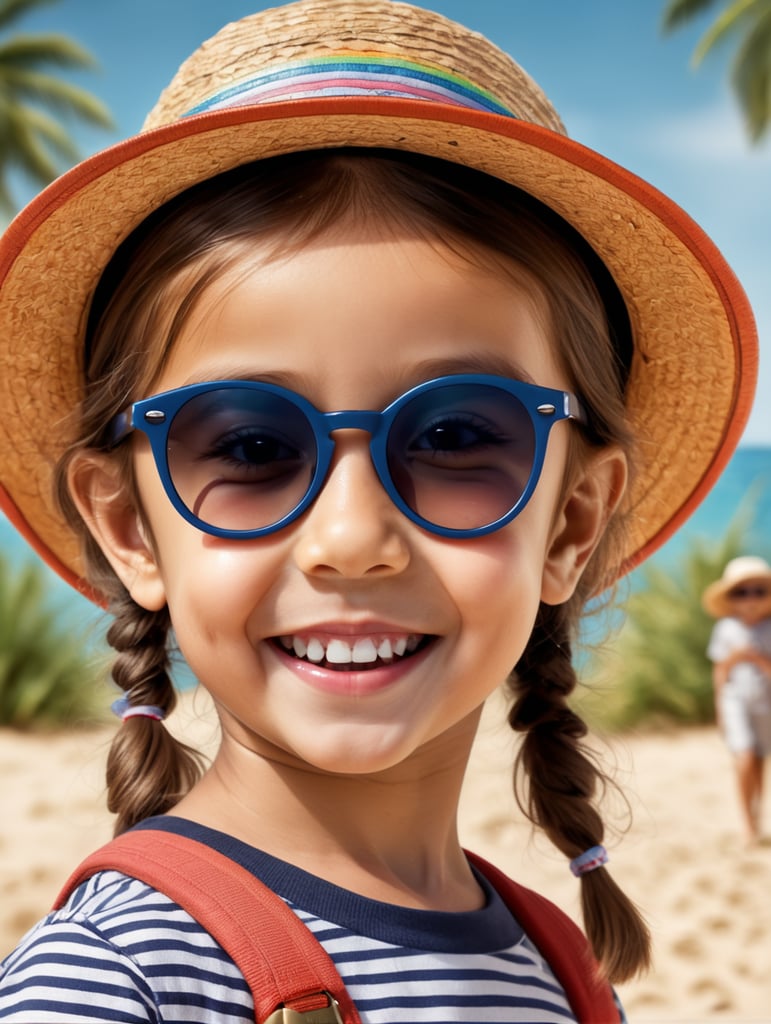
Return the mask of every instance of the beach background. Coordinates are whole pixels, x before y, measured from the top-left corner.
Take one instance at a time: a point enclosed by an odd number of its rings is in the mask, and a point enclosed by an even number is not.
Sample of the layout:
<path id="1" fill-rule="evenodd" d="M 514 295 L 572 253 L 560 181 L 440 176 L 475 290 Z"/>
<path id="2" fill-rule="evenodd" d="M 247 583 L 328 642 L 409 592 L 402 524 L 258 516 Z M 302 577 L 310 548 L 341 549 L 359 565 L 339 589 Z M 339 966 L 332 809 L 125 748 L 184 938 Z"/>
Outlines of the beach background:
<path id="1" fill-rule="evenodd" d="M 631 1023 L 703 1024 L 707 1021 L 771 1022 L 771 913 L 771 845 L 746 850 L 741 843 L 730 760 L 713 727 L 635 733 L 595 743 L 625 794 L 629 808 L 617 797 L 610 799 L 609 816 L 616 829 L 607 842 L 614 877 L 645 912 L 654 940 L 654 965 L 650 974 L 618 988 Z M 3 826 L 0 832 L 0 957 L 7 953 L 30 926 L 47 911 L 69 872 L 86 855 L 111 836 L 111 821 L 104 807 L 103 783 L 105 752 L 116 724 L 86 734 L 32 735 L 0 730 Z M 491 860 L 516 879 L 545 894 L 580 922 L 578 888 L 565 859 L 542 837 L 535 837 L 515 806 L 509 782 L 515 741 L 504 722 L 503 699 L 496 694 L 488 703 L 469 771 L 459 819 L 463 844 Z M 211 751 L 216 743 L 216 730 L 205 695 L 191 689 L 169 720 L 169 727 Z M 771 826 L 771 801 L 766 800 L 766 819 Z"/>
<path id="2" fill-rule="evenodd" d="M 771 415 L 766 397 L 771 388 L 769 259 L 771 146 L 749 147 L 727 82 L 725 50 L 693 72 L 688 59 L 709 19 L 664 39 L 658 29 L 663 0 L 592 0 L 577 5 L 560 0 L 429 0 L 423 4 L 486 34 L 515 57 L 544 86 L 574 137 L 635 171 L 683 205 L 716 242 L 743 283 L 756 313 L 761 341 L 759 396 L 738 451 L 703 506 L 651 561 L 676 576 L 692 543 L 717 543 L 747 500 L 755 507 L 745 550 L 771 552 Z M 613 874 L 645 911 L 654 939 L 654 967 L 649 975 L 619 988 L 631 1023 L 771 1022 L 771 846 L 743 847 L 730 759 L 713 725 L 676 729 L 646 724 L 622 735 L 594 739 L 629 802 L 611 794 L 608 810 L 616 828 L 608 843 Z M 88 730 L 36 734 L 0 729 L 0 958 L 47 909 L 70 870 L 112 832 L 104 803 L 104 761 L 115 723 Z M 260 0 L 138 0 L 122 5 L 91 0 L 62 0 L 42 6 L 23 21 L 25 31 L 67 33 L 95 54 L 100 70 L 74 73 L 71 79 L 104 99 L 116 117 L 113 133 L 72 126 L 84 156 L 136 131 L 178 62 L 222 24 L 261 7 Z M 578 920 L 578 886 L 561 855 L 532 833 L 515 806 L 509 781 L 515 742 L 504 725 L 501 698 L 493 697 L 486 711 L 468 776 L 459 822 L 465 844 L 548 896 Z M 49 590 L 62 622 L 98 655 L 101 648 L 100 613 L 49 572 Z M 209 751 L 216 745 L 216 729 L 205 697 L 182 675 L 183 697 L 168 726 Z M 13 571 L 33 556 L 0 516 L 0 552 Z M 22 179 L 14 184 L 20 205 L 32 198 L 29 186 Z M 771 831 L 771 799 L 767 794 L 765 819 Z M 639 571 L 632 575 L 632 588 L 642 585 Z M 677 665 L 672 665 L 672 686 L 677 687 Z"/>
<path id="3" fill-rule="evenodd" d="M 631 1023 L 701 1024 L 706 1021 L 771 1022 L 771 844 L 748 849 L 742 843 L 731 760 L 714 726 L 680 728 L 642 725 L 631 732 L 591 739 L 625 798 L 611 791 L 605 807 L 612 827 L 608 842 L 613 875 L 645 912 L 654 940 L 654 966 L 649 975 L 619 987 Z M 111 819 L 104 804 L 104 762 L 116 725 L 111 723 L 92 730 L 34 734 L 0 728 L 0 959 L 48 909 L 68 874 L 84 856 L 111 836 Z M 577 884 L 564 858 L 543 837 L 534 835 L 515 804 L 510 779 L 516 741 L 506 725 L 503 696 L 495 694 L 488 703 L 470 766 L 460 814 L 461 837 L 466 846 L 493 861 L 515 878 L 544 893 L 580 922 Z M 691 543 L 719 536 L 747 494 L 755 495 L 757 543 L 771 517 L 771 448 L 740 449 L 703 507 L 653 559 L 676 570 Z M 180 705 L 168 721 L 171 729 L 210 754 L 216 748 L 217 729 L 206 694 L 183 680 Z M 51 586 L 74 629 L 84 630 L 85 642 L 98 647 L 102 615 L 51 575 Z M 18 565 L 31 556 L 6 522 L 0 519 L 0 546 Z M 765 819 L 771 837 L 771 797 L 766 796 Z M 677 686 L 677 668 L 673 665 L 673 686 Z"/>

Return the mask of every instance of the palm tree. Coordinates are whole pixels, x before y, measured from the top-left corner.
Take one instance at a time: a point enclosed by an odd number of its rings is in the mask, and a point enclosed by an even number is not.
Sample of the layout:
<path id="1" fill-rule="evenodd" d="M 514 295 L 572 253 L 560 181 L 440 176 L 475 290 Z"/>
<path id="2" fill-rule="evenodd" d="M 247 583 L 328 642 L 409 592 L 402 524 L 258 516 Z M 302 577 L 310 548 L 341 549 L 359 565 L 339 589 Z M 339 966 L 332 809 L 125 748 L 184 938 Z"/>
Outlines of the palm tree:
<path id="1" fill-rule="evenodd" d="M 731 83 L 739 101 L 750 137 L 757 144 L 767 132 L 771 123 L 771 0 L 727 0 L 718 16 L 699 42 L 692 58 L 694 65 L 698 66 L 707 54 L 729 35 L 738 36 L 738 46 L 731 65 Z M 663 30 L 669 32 L 692 20 L 716 5 L 716 0 L 669 0 L 663 15 Z"/>
<path id="2" fill-rule="evenodd" d="M 70 38 L 60 34 L 6 34 L 19 17 L 52 0 L 0 0 L 0 210 L 8 215 L 14 212 L 14 204 L 8 183 L 8 175 L 11 168 L 18 169 L 40 187 L 45 186 L 69 165 L 77 161 L 80 155 L 61 119 L 74 116 L 95 125 L 109 127 L 112 121 L 107 108 L 87 91 L 46 72 L 46 66 L 67 69 L 81 69 L 95 66 L 95 61 L 88 52 Z"/>

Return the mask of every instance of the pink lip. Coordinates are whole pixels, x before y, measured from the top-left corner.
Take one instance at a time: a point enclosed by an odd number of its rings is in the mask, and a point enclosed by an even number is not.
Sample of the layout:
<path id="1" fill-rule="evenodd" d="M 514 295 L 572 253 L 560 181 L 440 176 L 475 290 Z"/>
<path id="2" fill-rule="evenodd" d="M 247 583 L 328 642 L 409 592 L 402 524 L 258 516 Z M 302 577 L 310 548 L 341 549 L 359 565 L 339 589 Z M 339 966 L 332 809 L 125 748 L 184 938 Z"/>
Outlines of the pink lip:
<path id="1" fill-rule="evenodd" d="M 407 657 L 396 660 L 390 664 L 360 671 L 354 670 L 331 670 L 310 662 L 296 658 L 276 644 L 267 644 L 268 648 L 278 660 L 303 682 L 315 689 L 331 695 L 344 696 L 363 696 L 379 692 L 395 685 L 423 661 L 433 644 Z"/>
<path id="2" fill-rule="evenodd" d="M 332 622 L 316 623 L 308 627 L 302 627 L 282 631 L 286 635 L 299 635 L 341 637 L 354 637 L 378 634 L 398 636 L 422 632 L 417 628 L 397 625 L 379 620 L 369 620 L 357 623 L 345 622 Z"/>

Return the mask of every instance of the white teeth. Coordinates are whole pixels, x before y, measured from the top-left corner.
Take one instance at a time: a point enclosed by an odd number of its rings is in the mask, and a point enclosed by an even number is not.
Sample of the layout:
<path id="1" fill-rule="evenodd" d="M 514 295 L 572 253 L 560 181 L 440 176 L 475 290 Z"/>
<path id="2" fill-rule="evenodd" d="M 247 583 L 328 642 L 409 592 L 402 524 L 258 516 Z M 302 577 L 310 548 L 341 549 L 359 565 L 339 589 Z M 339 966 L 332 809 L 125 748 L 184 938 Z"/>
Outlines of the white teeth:
<path id="1" fill-rule="evenodd" d="M 359 637 L 352 643 L 340 638 L 334 638 L 326 642 L 314 637 L 307 640 L 295 635 L 284 635 L 279 638 L 282 646 L 299 658 L 305 658 L 314 663 L 320 663 L 326 660 L 330 665 L 373 664 L 378 660 L 392 661 L 394 657 L 401 657 L 408 652 L 413 653 L 420 644 L 420 634 L 411 634 L 394 639 L 384 637 L 378 644 L 372 637 Z"/>
<path id="2" fill-rule="evenodd" d="M 357 639 L 353 647 L 352 658 L 354 663 L 362 664 L 375 662 L 378 656 L 378 652 L 372 639 L 369 638 Z"/>
<path id="3" fill-rule="evenodd" d="M 321 662 L 325 656 L 325 651 L 324 647 L 320 641 L 314 638 L 308 642 L 306 654 L 309 660 L 313 662 Z"/>
<path id="4" fill-rule="evenodd" d="M 347 664 L 351 662 L 352 656 L 351 648 L 349 644 L 339 639 L 333 639 L 328 643 L 326 654 L 327 661 L 333 664 Z"/>

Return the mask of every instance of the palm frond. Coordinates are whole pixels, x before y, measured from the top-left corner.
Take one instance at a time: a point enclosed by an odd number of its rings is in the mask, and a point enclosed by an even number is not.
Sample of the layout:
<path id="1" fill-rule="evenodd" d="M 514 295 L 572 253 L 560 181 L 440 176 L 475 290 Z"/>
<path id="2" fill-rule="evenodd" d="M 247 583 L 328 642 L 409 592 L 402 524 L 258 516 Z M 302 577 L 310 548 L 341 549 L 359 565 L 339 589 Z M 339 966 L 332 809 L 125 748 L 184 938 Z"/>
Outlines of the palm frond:
<path id="1" fill-rule="evenodd" d="M 58 33 L 56 34 L 17 34 L 0 44 L 0 65 L 11 67 L 33 67 L 39 64 L 47 64 L 67 69 L 89 69 L 99 66 L 92 54 L 73 39 Z"/>
<path id="2" fill-rule="evenodd" d="M 0 0 L 0 31 L 4 31 L 14 22 L 19 18 L 39 7 L 49 5 L 58 0 Z"/>
<path id="3" fill-rule="evenodd" d="M 717 0 L 670 0 L 663 11 L 661 26 L 664 33 L 670 32 L 693 20 L 713 7 Z"/>
<path id="4" fill-rule="evenodd" d="M 5 69 L 0 59 L 0 80 L 8 96 L 14 99 L 30 99 L 66 114 L 74 115 L 102 127 L 111 127 L 113 122 L 109 112 L 103 103 L 84 89 L 65 81 L 43 73 L 23 68 Z"/>
<path id="5" fill-rule="evenodd" d="M 3 178 L 0 171 L 0 216 L 4 215 L 9 218 L 14 214 L 15 208 L 13 197 L 7 184 Z M 6 221 L 3 227 L 7 226 L 8 221 Z M 3 145 L 0 140 L 0 147 Z"/>
<path id="6" fill-rule="evenodd" d="M 771 117 L 771 0 L 724 0 L 722 9 L 697 44 L 690 62 L 695 68 L 730 35 L 736 36 L 740 40 L 731 68 L 731 84 L 741 107 L 750 141 L 757 143 L 768 132 Z M 712 7 L 717 0 L 670 0 L 663 13 L 662 26 L 666 33 L 679 27 Z"/>
<path id="7" fill-rule="evenodd" d="M 56 176 L 57 165 L 52 156 L 35 132 L 31 129 L 30 120 L 38 115 L 33 110 L 28 119 L 25 115 L 26 111 L 15 109 L 12 118 L 6 121 L 3 132 L 0 136 L 0 144 L 7 152 L 7 167 L 17 167 L 34 182 L 43 187 Z"/>
<path id="8" fill-rule="evenodd" d="M 768 0 L 733 0 L 719 15 L 700 40 L 697 45 L 692 56 L 692 63 L 696 66 L 729 35 L 740 30 L 742 23 L 758 10 L 759 6 L 768 8 Z"/>
<path id="9" fill-rule="evenodd" d="M 63 126 L 43 111 L 31 108 L 19 107 L 14 111 L 14 117 L 8 126 L 15 146 L 14 161 L 17 165 L 33 173 L 43 183 L 48 183 L 57 172 L 61 162 L 71 162 L 77 159 L 77 148 Z"/>
<path id="10" fill-rule="evenodd" d="M 732 69 L 731 80 L 742 109 L 750 138 L 755 142 L 760 141 L 768 131 L 771 124 L 771 4 L 748 33 L 736 56 Z"/>
<path id="11" fill-rule="evenodd" d="M 80 153 L 66 131 L 53 119 L 73 117 L 99 127 L 108 128 L 114 124 L 106 106 L 89 92 L 67 81 L 46 73 L 46 67 L 68 70 L 92 69 L 96 63 L 91 54 L 77 42 L 64 35 L 20 33 L 0 40 L 0 212 L 11 215 L 15 210 L 7 178 L 10 167 L 20 168 L 38 186 L 44 186 L 80 158 Z M 30 11 L 56 0 L 0 0 L 0 31 L 7 32 L 14 21 Z"/>

